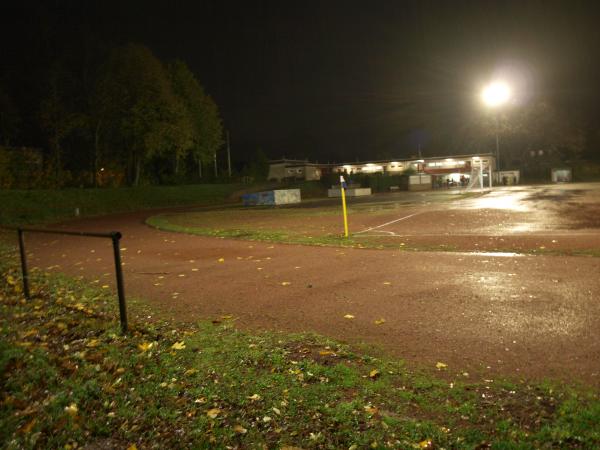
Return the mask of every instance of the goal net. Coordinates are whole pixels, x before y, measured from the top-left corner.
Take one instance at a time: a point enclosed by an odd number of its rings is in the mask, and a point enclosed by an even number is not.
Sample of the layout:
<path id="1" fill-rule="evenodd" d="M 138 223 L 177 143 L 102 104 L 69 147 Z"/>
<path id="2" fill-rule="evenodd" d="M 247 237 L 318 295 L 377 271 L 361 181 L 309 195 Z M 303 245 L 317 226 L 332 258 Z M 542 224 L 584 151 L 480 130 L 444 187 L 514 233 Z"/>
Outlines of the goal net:
<path id="1" fill-rule="evenodd" d="M 483 189 L 483 171 L 480 165 L 473 165 L 471 170 L 470 179 L 466 189 L 466 191 L 479 190 Z"/>

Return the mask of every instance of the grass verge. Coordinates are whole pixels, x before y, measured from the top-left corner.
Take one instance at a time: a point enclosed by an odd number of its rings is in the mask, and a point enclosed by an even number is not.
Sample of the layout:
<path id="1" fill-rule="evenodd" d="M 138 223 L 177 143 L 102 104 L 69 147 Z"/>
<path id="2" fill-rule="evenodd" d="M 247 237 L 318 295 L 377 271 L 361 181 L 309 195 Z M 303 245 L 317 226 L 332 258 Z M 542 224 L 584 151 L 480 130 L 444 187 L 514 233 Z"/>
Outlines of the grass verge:
<path id="1" fill-rule="evenodd" d="M 83 216 L 91 216 L 160 207 L 200 204 L 212 204 L 225 202 L 236 190 L 242 189 L 243 186 L 234 184 L 207 184 L 202 185 L 168 186 L 146 186 L 134 188 L 110 188 L 94 189 L 90 188 L 53 190 L 0 190 L 0 225 L 19 225 L 35 223 L 46 223 L 75 217 L 75 209 Z"/>
<path id="2" fill-rule="evenodd" d="M 130 313 L 133 329 L 127 337 L 119 333 L 115 298 L 109 293 L 79 281 L 35 272 L 33 301 L 23 300 L 13 250 L 0 251 L 0 389 L 0 440 L 8 448 L 286 448 L 499 448 L 598 448 L 600 444 L 600 400 L 597 393 L 583 387 L 498 380 L 471 382 L 460 371 L 439 365 L 439 371 L 417 371 L 397 360 L 374 358 L 321 336 L 271 333 L 249 334 L 235 330 L 235 317 L 224 316 L 196 324 L 184 324 L 152 319 L 143 304 L 134 304 Z"/>
<path id="3" fill-rule="evenodd" d="M 313 237 L 294 233 L 279 231 L 273 231 L 233 228 L 220 229 L 207 227 L 186 226 L 173 223 L 168 219 L 172 216 L 168 214 L 159 214 L 148 218 L 145 223 L 160 230 L 205 236 L 248 240 L 310 245 L 321 246 L 359 247 L 364 245 L 351 238 L 344 238 L 341 236 L 330 235 Z"/>

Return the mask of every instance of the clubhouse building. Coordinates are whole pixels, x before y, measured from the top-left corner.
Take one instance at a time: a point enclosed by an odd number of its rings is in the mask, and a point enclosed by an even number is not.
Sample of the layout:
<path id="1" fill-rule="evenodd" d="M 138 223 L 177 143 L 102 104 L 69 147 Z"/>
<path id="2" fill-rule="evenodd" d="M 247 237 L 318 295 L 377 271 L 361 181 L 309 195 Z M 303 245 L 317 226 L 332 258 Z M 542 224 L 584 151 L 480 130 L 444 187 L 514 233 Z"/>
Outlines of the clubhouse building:
<path id="1" fill-rule="evenodd" d="M 319 180 L 322 176 L 332 173 L 346 174 L 350 175 L 367 174 L 400 175 L 407 170 L 414 174 L 431 175 L 432 187 L 447 185 L 459 185 L 469 181 L 473 173 L 482 173 L 485 185 L 489 184 L 489 174 L 496 171 L 496 158 L 490 153 L 479 154 L 433 157 L 385 160 L 335 164 L 325 164 L 313 163 L 303 160 L 280 159 L 271 161 L 268 178 L 273 181 L 292 180 Z M 519 180 L 511 180 L 511 184 Z"/>

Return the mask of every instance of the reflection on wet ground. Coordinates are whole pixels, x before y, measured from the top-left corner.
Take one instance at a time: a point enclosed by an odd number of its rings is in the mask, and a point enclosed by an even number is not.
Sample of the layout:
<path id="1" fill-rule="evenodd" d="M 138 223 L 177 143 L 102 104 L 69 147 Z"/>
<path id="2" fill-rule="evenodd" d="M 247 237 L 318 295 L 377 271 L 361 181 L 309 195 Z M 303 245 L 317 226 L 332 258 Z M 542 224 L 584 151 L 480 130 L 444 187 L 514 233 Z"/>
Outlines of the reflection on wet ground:
<path id="1" fill-rule="evenodd" d="M 392 213 L 365 216 L 356 213 L 350 216 L 351 224 L 359 229 L 352 237 L 394 245 L 398 243 L 405 248 L 485 252 L 531 253 L 542 253 L 585 254 L 591 256 L 600 256 L 600 182 L 574 185 L 559 185 L 500 187 L 470 198 L 462 197 L 450 202 L 419 205 Z"/>
<path id="2" fill-rule="evenodd" d="M 499 257 L 518 257 L 525 256 L 524 254 L 512 252 L 457 252 L 457 254 L 462 255 L 486 256 Z"/>
<path id="3" fill-rule="evenodd" d="M 522 203 L 529 195 L 527 192 L 519 191 L 492 191 L 486 195 L 470 201 L 471 205 L 467 205 L 465 209 L 494 209 L 509 210 L 517 212 L 527 212 L 531 209 L 526 205 Z"/>

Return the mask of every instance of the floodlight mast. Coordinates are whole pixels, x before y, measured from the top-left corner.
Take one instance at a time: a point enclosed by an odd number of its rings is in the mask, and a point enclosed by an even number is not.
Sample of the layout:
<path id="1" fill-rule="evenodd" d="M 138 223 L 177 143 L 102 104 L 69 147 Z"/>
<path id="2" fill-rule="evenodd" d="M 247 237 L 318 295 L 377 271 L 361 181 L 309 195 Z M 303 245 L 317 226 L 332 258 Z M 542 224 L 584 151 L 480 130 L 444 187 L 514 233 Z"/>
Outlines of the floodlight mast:
<path id="1" fill-rule="evenodd" d="M 498 109 L 509 101 L 511 97 L 511 89 L 504 81 L 495 81 L 484 87 L 481 93 L 481 98 L 484 104 L 489 108 L 496 110 L 496 128 L 495 132 L 496 142 L 496 149 L 497 167 L 500 171 L 500 155 L 499 132 L 499 117 Z M 491 169 L 490 174 L 491 176 Z"/>

